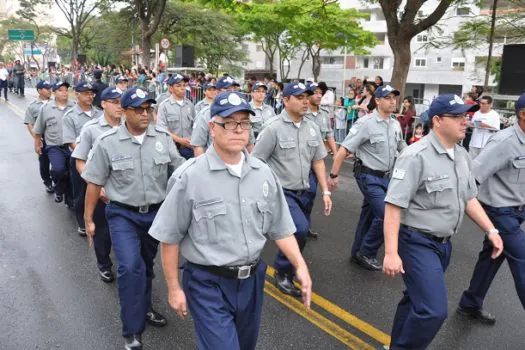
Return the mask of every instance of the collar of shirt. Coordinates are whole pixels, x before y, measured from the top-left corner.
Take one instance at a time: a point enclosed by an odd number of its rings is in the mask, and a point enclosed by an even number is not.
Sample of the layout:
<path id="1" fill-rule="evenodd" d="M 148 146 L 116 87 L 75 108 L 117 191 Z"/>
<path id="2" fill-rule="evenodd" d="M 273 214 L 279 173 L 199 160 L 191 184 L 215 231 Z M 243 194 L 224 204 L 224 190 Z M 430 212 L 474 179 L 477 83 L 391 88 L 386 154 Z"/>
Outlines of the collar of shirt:
<path id="1" fill-rule="evenodd" d="M 127 128 L 125 123 L 118 127 L 117 133 L 119 137 L 119 140 L 122 140 L 131 139 L 132 137 Z M 156 136 L 155 128 L 151 125 L 149 125 L 147 129 L 146 136 Z"/>
<path id="2" fill-rule="evenodd" d="M 99 124 L 102 126 L 109 126 L 109 124 L 106 118 L 105 114 L 102 114 L 98 119 Z"/>
<path id="3" fill-rule="evenodd" d="M 255 110 L 260 110 L 262 111 L 264 107 L 264 103 L 263 105 L 262 103 L 260 107 L 257 107 L 253 101 L 250 101 L 250 103 L 251 107 Z"/>
<path id="4" fill-rule="evenodd" d="M 427 134 L 428 139 L 435 149 L 439 154 L 447 154 L 447 156 L 453 160 L 450 156 L 450 155 L 445 148 L 440 142 L 435 133 L 431 130 L 428 135 Z M 454 147 L 454 151 L 456 148 L 456 144 Z"/>
<path id="5" fill-rule="evenodd" d="M 390 115 L 387 119 L 386 119 L 381 116 L 377 110 L 378 109 L 374 109 L 372 113 L 372 114 L 375 118 L 377 122 L 385 122 L 389 123 L 392 119 Z"/>
<path id="6" fill-rule="evenodd" d="M 282 120 L 287 123 L 294 123 L 294 122 L 290 117 L 287 112 L 284 108 L 280 115 Z"/>
<path id="7" fill-rule="evenodd" d="M 517 120 L 514 124 L 515 131 L 518 138 L 523 145 L 525 142 L 525 134 L 523 130 L 521 128 Z"/>
<path id="8" fill-rule="evenodd" d="M 227 169 L 225 162 L 220 158 L 212 144 L 206 151 L 205 156 L 208 162 L 209 169 L 213 171 L 219 170 L 223 170 Z M 245 161 L 243 165 L 242 176 L 240 177 L 245 177 L 249 170 L 249 168 L 256 168 L 254 169 L 260 168 L 260 165 L 256 163 L 250 155 L 244 150 L 243 152 L 245 156 Z"/>
<path id="9" fill-rule="evenodd" d="M 96 114 L 96 111 L 92 106 L 89 112 L 91 112 L 91 115 L 88 115 L 85 111 L 80 108 L 80 106 L 76 105 L 75 108 L 75 113 L 76 111 L 77 115 L 86 114 L 87 116 L 91 118 Z"/>
<path id="10" fill-rule="evenodd" d="M 170 95 L 169 99 L 171 104 L 173 105 L 174 104 L 178 104 L 176 99 L 172 96 L 174 95 Z M 187 102 L 186 98 L 185 98 L 181 101 L 183 102 L 182 105 L 179 104 L 179 106 L 185 106 L 183 105 L 187 104 Z"/>

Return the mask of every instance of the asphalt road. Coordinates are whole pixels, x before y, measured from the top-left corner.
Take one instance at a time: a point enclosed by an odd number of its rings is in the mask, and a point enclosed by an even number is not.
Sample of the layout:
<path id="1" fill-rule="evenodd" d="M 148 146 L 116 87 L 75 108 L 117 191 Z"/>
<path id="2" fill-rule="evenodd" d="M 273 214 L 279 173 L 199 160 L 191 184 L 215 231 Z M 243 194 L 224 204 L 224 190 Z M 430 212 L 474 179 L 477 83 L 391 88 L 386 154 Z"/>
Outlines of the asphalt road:
<path id="1" fill-rule="evenodd" d="M 46 194 L 38 176 L 37 158 L 33 150 L 32 141 L 22 122 L 22 113 L 37 92 L 29 88 L 24 99 L 10 95 L 10 104 L 0 101 L 0 345 L 0 349 L 122 349 L 122 342 L 116 284 L 103 284 L 97 276 L 94 252 L 88 248 L 84 239 L 78 236 L 73 215 L 63 204 L 55 204 L 51 195 Z M 329 349 L 364 348 L 381 349 L 390 330 L 396 306 L 404 286 L 400 278 L 392 280 L 379 273 L 369 272 L 349 263 L 349 252 L 359 214 L 362 198 L 346 164 L 339 191 L 333 193 L 334 211 L 332 217 L 324 217 L 318 202 L 314 210 L 313 228 L 321 234 L 320 240 L 308 242 L 304 255 L 310 267 L 317 299 L 312 312 L 306 312 L 288 299 L 283 299 L 268 286 L 264 307 L 258 349 Z M 466 320 L 454 313 L 462 291 L 466 289 L 484 234 L 466 219 L 458 236 L 453 239 L 454 251 L 452 261 L 446 276 L 449 290 L 449 317 L 430 349 L 523 349 L 525 345 L 525 313 L 516 294 L 508 266 L 504 265 L 496 278 L 484 305 L 499 318 L 495 326 L 485 326 Z M 153 293 L 154 304 L 157 310 L 167 316 L 170 325 L 162 329 L 148 328 L 143 336 L 147 349 L 196 349 L 191 319 L 181 320 L 169 308 L 161 269 L 157 264 Z M 266 262 L 272 263 L 275 249 L 270 241 L 263 255 Z"/>

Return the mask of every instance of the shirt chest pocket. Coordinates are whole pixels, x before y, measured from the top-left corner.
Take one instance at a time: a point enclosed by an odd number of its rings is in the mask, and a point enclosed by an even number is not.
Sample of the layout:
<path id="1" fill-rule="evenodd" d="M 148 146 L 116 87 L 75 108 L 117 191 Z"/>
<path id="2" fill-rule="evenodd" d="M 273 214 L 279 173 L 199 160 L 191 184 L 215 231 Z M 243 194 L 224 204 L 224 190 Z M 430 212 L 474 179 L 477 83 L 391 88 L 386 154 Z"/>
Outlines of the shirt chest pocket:
<path id="1" fill-rule="evenodd" d="M 448 175 L 438 175 L 440 176 L 428 177 L 425 183 L 425 187 L 428 197 L 425 205 L 428 209 L 437 208 L 445 208 L 450 206 L 453 204 L 452 199 L 455 203 L 456 200 L 452 198 L 453 192 L 454 187 L 450 178 Z"/>
<path id="2" fill-rule="evenodd" d="M 284 157 L 283 158 L 287 160 L 292 160 L 297 153 L 297 145 L 295 141 L 296 140 L 284 140 L 279 142 L 280 152 Z"/>
<path id="3" fill-rule="evenodd" d="M 307 149 L 309 153 L 313 160 L 313 158 L 315 155 L 320 144 L 321 143 L 317 140 L 311 140 L 307 141 Z"/>
<path id="4" fill-rule="evenodd" d="M 46 124 L 46 131 L 51 135 L 58 134 L 58 122 L 56 118 L 54 117 L 49 119 L 48 119 L 45 124 Z"/>
<path id="5" fill-rule="evenodd" d="M 155 156 L 154 161 L 153 175 L 156 179 L 165 175 L 167 179 L 168 173 L 168 165 L 170 161 L 170 156 L 166 155 Z"/>
<path id="6" fill-rule="evenodd" d="M 376 134 L 378 135 L 371 135 L 370 138 L 370 142 L 372 150 L 378 153 L 383 153 L 385 150 L 385 140 L 381 134 Z"/>
<path id="7" fill-rule="evenodd" d="M 230 225 L 226 222 L 227 206 L 223 199 L 218 198 L 204 201 L 195 202 L 193 209 L 193 215 L 195 219 L 196 226 L 192 233 L 193 233 L 193 239 L 197 242 L 215 244 L 219 242 L 219 234 L 222 242 L 226 238 L 227 226 Z"/>
<path id="8" fill-rule="evenodd" d="M 168 116 L 167 119 L 168 126 L 171 131 L 175 131 L 174 130 L 179 128 L 181 124 L 180 120 L 181 119 L 175 116 Z"/>
<path id="9" fill-rule="evenodd" d="M 113 161 L 112 164 L 113 175 L 116 180 L 120 183 L 127 185 L 133 183 L 134 171 L 134 164 L 133 159 L 127 159 L 125 160 Z"/>
<path id="10" fill-rule="evenodd" d="M 525 184 L 525 156 L 521 156 L 511 161 L 510 173 L 510 177 L 509 181 L 512 183 L 519 184 Z"/>

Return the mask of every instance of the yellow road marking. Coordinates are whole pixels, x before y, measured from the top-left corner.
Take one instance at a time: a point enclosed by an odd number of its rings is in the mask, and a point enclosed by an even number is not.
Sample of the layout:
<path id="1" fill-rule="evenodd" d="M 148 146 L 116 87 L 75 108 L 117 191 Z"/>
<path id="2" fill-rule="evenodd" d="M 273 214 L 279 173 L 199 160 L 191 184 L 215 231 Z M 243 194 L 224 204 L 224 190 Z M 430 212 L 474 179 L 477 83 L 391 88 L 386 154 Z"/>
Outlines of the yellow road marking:
<path id="1" fill-rule="evenodd" d="M 368 323 L 362 320 L 326 299 L 317 294 L 312 292 L 312 302 L 343 321 L 371 337 L 384 345 L 390 344 L 390 336 Z M 271 266 L 267 266 L 267 275 L 273 278 L 275 271 Z"/>
<path id="2" fill-rule="evenodd" d="M 301 302 L 294 298 L 282 293 L 268 281 L 265 281 L 265 293 L 266 293 L 292 310 L 338 340 L 352 349 L 356 349 L 371 350 L 375 349 L 374 347 L 360 339 L 326 318 L 314 310 L 307 310 Z"/>

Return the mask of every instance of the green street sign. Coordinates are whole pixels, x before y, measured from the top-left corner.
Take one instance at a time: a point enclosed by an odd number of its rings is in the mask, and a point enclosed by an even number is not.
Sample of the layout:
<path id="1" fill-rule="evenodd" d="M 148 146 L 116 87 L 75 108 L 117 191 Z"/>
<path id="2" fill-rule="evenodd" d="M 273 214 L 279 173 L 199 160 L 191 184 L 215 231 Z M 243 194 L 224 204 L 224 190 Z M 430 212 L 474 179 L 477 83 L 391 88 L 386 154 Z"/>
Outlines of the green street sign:
<path id="1" fill-rule="evenodd" d="M 35 40 L 35 34 L 33 30 L 28 30 L 14 29 L 12 30 L 8 30 L 8 40 L 13 41 L 31 41 Z"/>

